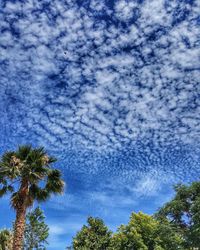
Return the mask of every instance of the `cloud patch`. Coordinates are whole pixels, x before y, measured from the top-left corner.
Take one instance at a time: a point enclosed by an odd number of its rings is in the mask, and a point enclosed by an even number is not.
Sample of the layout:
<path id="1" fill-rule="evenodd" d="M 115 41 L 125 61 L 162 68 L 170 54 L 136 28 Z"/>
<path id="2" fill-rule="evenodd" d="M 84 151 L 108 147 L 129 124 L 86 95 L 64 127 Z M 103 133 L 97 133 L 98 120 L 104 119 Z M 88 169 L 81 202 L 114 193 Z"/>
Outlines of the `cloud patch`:
<path id="1" fill-rule="evenodd" d="M 58 167 L 62 168 L 66 178 L 73 186 L 74 180 L 77 184 L 74 193 L 78 187 L 84 191 L 91 187 L 91 193 L 85 196 L 81 193 L 83 202 L 108 201 L 110 187 L 113 199 L 117 196 L 113 190 L 119 188 L 110 186 L 110 177 L 129 192 L 146 193 L 151 198 L 167 180 L 160 177 L 168 176 L 171 181 L 190 181 L 198 178 L 200 171 L 200 97 L 200 69 L 199 16 L 200 2 L 196 0 L 170 1 L 161 0 L 113 1 L 43 0 L 45 1 L 29 0 L 27 1 L 0 1 L 0 10 L 0 140 L 1 152 L 23 143 L 30 143 L 44 146 L 60 160 Z M 121 191 L 121 196 L 124 196 L 124 206 L 130 205 L 132 197 Z"/>

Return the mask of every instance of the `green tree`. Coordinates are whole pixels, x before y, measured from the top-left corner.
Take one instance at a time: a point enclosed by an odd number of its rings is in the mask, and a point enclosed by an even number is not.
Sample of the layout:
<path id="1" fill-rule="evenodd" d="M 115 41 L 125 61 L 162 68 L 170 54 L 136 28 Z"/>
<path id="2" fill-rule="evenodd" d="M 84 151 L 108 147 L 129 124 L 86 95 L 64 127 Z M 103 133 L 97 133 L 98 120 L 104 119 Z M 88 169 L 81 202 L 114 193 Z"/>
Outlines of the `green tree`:
<path id="1" fill-rule="evenodd" d="M 11 250 L 12 248 L 12 243 L 13 233 L 11 231 L 7 229 L 4 229 L 0 231 L 0 250 Z"/>
<path id="2" fill-rule="evenodd" d="M 45 217 L 42 210 L 38 207 L 34 210 L 35 211 L 29 212 L 26 216 L 26 223 L 24 237 L 24 249 L 26 250 L 30 250 L 34 249 L 39 250 L 45 250 L 45 244 L 49 244 L 47 243 L 47 239 L 49 235 L 49 228 L 45 223 L 44 221 Z"/>
<path id="3" fill-rule="evenodd" d="M 110 245 L 108 249 L 111 250 L 139 250 L 137 249 L 144 250 L 148 250 L 147 246 L 144 243 L 140 234 L 134 229 L 127 228 L 127 226 L 125 225 L 121 225 L 118 229 L 117 233 L 114 234 L 111 241 Z"/>
<path id="4" fill-rule="evenodd" d="M 55 162 L 56 159 L 47 155 L 46 151 L 42 147 L 34 149 L 30 146 L 24 145 L 26 146 L 20 146 L 17 151 L 9 151 L 3 154 L 0 164 L 0 197 L 10 192 L 12 193 L 11 198 L 11 206 L 15 209 L 16 213 L 16 217 L 14 229 L 13 250 L 21 250 L 23 246 L 23 241 L 25 225 L 25 220 L 27 208 L 33 205 L 34 200 L 41 201 L 45 201 L 49 198 L 52 193 L 62 193 L 64 187 L 64 183 L 61 179 L 61 174 L 59 170 L 53 169 L 51 168 L 51 164 Z"/>
<path id="5" fill-rule="evenodd" d="M 157 244 L 156 233 L 156 231 L 158 224 L 151 216 L 144 214 L 141 212 L 137 213 L 139 214 L 134 213 L 133 212 L 131 216 L 128 225 L 124 225 L 120 226 L 117 232 L 113 236 L 112 240 L 111 249 L 116 250 L 154 250 Z"/>
<path id="6" fill-rule="evenodd" d="M 132 213 L 129 223 L 125 225 L 120 226 L 117 232 L 113 236 L 109 250 L 168 250 L 174 250 L 183 249 L 181 243 L 182 245 L 182 238 L 175 230 L 167 220 L 158 220 L 152 216 L 140 212 L 138 213 Z"/>
<path id="7" fill-rule="evenodd" d="M 159 244 L 157 244 L 163 248 L 161 249 L 170 250 L 186 250 L 184 247 L 184 241 L 182 236 L 178 230 L 177 232 L 177 228 L 166 219 L 161 219 L 163 220 L 158 220 L 158 225 L 156 230 L 156 234 Z"/>
<path id="8" fill-rule="evenodd" d="M 76 250 L 107 250 L 110 243 L 111 237 L 111 233 L 105 225 L 102 219 L 89 217 L 87 221 L 88 225 L 84 225 L 82 228 L 73 239 L 73 249 Z"/>
<path id="9" fill-rule="evenodd" d="M 190 249 L 195 248 L 200 249 L 200 182 L 193 182 L 190 186 L 178 184 L 180 185 L 175 186 L 175 197 L 169 202 L 164 205 L 158 212 L 157 217 L 162 218 L 167 218 L 170 222 L 172 224 L 176 227 L 177 232 L 181 233 L 184 240 L 186 249 Z"/>

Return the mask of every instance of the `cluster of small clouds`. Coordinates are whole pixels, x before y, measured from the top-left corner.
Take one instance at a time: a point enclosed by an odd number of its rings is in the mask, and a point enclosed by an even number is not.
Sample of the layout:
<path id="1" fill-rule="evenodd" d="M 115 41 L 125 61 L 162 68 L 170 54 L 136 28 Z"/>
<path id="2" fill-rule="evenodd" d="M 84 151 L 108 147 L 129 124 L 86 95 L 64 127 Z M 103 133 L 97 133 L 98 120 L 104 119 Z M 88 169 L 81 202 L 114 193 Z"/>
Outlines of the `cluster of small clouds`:
<path id="1" fill-rule="evenodd" d="M 4 136 L 10 135 L 9 139 L 26 136 L 53 149 L 59 148 L 63 152 L 71 148 L 104 152 L 113 151 L 131 145 L 136 148 L 138 141 L 146 145 L 151 142 L 159 148 L 164 148 L 168 145 L 185 144 L 190 146 L 199 145 L 200 139 L 200 122 L 199 118 L 200 110 L 199 86 L 200 72 L 199 14 L 200 4 L 198 0 L 169 1 L 165 0 L 106 1 L 45 0 L 11 1 L 7 0 L 0 3 L 0 27 L 1 31 L 0 44 L 1 107 L 2 127 L 1 143 L 5 142 Z"/>

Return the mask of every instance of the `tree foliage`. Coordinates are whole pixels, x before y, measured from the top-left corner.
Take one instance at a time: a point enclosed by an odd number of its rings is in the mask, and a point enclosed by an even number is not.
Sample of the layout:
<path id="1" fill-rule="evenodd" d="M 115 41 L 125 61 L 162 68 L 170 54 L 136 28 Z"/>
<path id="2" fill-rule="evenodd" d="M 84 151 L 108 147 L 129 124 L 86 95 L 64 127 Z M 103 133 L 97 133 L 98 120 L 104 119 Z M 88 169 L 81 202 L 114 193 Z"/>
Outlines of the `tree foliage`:
<path id="1" fill-rule="evenodd" d="M 159 243 L 158 245 L 162 248 L 160 249 L 169 250 L 176 250 L 174 249 L 181 250 L 186 250 L 184 246 L 184 241 L 180 232 L 176 230 L 176 227 L 166 219 L 161 219 L 163 220 L 157 220 L 158 224 L 156 231 L 156 234 L 158 238 Z"/>
<path id="2" fill-rule="evenodd" d="M 73 249 L 78 250 L 104 250 L 108 249 L 110 243 L 111 237 L 111 233 L 105 225 L 102 219 L 89 217 L 87 221 L 88 225 L 84 225 L 81 230 L 77 233 L 76 237 L 74 237 L 73 242 Z"/>
<path id="3" fill-rule="evenodd" d="M 184 239 L 184 244 L 187 249 L 194 248 L 200 249 L 200 182 L 193 182 L 190 186 L 184 185 L 180 185 L 175 186 L 175 191 L 176 193 L 174 198 L 169 202 L 164 205 L 158 212 L 157 217 L 162 218 L 166 218 L 175 226 L 177 231 L 181 233 L 181 234 Z"/>
<path id="4" fill-rule="evenodd" d="M 173 229 L 167 220 L 162 222 L 157 220 L 152 216 L 140 212 L 138 213 L 132 213 L 129 223 L 125 225 L 120 226 L 117 232 L 113 235 L 111 247 L 112 250 L 168 250 L 172 250 L 179 249 L 180 245 L 182 242 L 180 237 Z"/>
<path id="5" fill-rule="evenodd" d="M 158 220 L 152 216 L 140 212 L 138 213 L 132 213 L 129 223 L 126 225 L 121 225 L 118 229 L 116 233 L 112 234 L 105 225 L 103 221 L 97 218 L 88 217 L 88 226 L 83 226 L 80 232 L 78 232 L 76 236 L 73 240 L 73 249 L 78 250 L 84 250 L 88 249 L 97 250 L 139 250 L 183 250 L 182 246 L 182 242 L 181 235 L 177 233 L 168 220 Z"/>
<path id="6" fill-rule="evenodd" d="M 21 201 L 23 198 L 26 206 L 27 207 L 31 206 L 35 200 L 40 201 L 44 201 L 49 198 L 52 193 L 62 193 L 64 184 L 61 178 L 61 174 L 59 170 L 51 168 L 51 164 L 57 160 L 54 157 L 48 156 L 46 152 L 43 147 L 41 147 L 34 149 L 28 145 L 24 146 L 20 146 L 17 151 L 9 151 L 3 154 L 0 164 L 0 182 L 1 186 L 0 191 L 0 197 L 10 192 L 12 193 L 11 200 L 11 205 L 16 209 L 21 205 Z M 27 190 L 21 190 L 23 182 L 28 187 Z M 45 183 L 44 188 L 40 187 L 43 181 Z"/>
<path id="7" fill-rule="evenodd" d="M 118 230 L 113 236 L 112 241 L 112 249 L 120 250 L 124 249 L 125 250 L 139 249 L 144 250 L 152 249 L 155 245 L 154 236 L 157 224 L 156 223 L 151 216 L 146 215 L 140 212 L 141 213 L 135 214 L 137 213 L 132 213 L 129 223 L 126 225 L 121 225 Z"/>
<path id="8" fill-rule="evenodd" d="M 26 223 L 24 237 L 24 250 L 34 250 L 32 249 L 39 250 L 44 250 L 46 249 L 45 245 L 47 244 L 47 239 L 49 235 L 49 228 L 45 223 L 44 218 L 45 220 L 45 217 L 42 210 L 38 207 L 33 211 L 28 213 L 26 217 Z"/>
<path id="9" fill-rule="evenodd" d="M 12 231 L 11 231 L 7 229 L 2 229 L 0 232 L 0 250 L 11 250 L 12 248 L 12 243 L 13 235 Z"/>
<path id="10" fill-rule="evenodd" d="M 16 216 L 14 232 L 13 245 L 13 250 L 21 250 L 22 248 L 25 225 L 25 221 L 26 211 L 28 207 L 32 206 L 35 200 L 40 201 L 45 201 L 53 194 L 58 194 L 63 191 L 64 183 L 61 179 L 61 174 L 59 170 L 51 168 L 51 165 L 57 160 L 53 157 L 49 156 L 46 152 L 43 147 L 33 148 L 28 145 L 20 146 L 17 151 L 9 151 L 4 153 L 1 159 L 0 166 L 0 196 L 6 195 L 7 193 L 11 192 L 11 203 L 12 207 L 16 210 Z"/>

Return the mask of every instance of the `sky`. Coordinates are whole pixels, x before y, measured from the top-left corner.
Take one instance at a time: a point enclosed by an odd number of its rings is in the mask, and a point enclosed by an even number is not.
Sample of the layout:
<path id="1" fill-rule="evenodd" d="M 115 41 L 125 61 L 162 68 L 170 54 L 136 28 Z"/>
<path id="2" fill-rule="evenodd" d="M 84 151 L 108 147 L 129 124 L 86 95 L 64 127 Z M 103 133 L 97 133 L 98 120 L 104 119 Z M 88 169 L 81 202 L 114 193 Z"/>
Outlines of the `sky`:
<path id="1" fill-rule="evenodd" d="M 61 170 L 66 183 L 66 189 L 64 195 L 52 197 L 47 203 L 42 204 L 50 230 L 48 250 L 61 250 L 71 243 L 72 238 L 85 222 L 89 215 L 101 217 L 113 231 L 122 223 L 127 223 L 131 212 L 141 210 L 149 214 L 153 213 L 173 196 L 173 184 L 178 183 L 188 183 L 199 179 L 200 171 L 200 1 L 195 0 L 48 0 L 0 0 L 0 155 L 7 150 L 14 150 L 21 144 L 31 144 L 35 147 L 44 146 L 49 154 L 57 157 L 58 161 L 54 166 Z M 3 215 L 0 219 L 0 227 L 11 227 L 15 215 L 9 204 L 9 196 L 0 200 L 0 208 Z"/>

